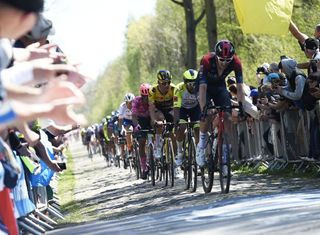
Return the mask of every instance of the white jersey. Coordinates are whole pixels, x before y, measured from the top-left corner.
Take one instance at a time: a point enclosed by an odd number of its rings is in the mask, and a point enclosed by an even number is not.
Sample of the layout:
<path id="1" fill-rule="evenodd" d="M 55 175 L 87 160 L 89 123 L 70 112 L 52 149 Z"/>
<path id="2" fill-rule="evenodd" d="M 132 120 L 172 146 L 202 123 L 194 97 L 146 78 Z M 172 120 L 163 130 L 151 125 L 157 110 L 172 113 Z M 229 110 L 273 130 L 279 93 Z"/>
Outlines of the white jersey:
<path id="1" fill-rule="evenodd" d="M 123 118 L 125 119 L 132 120 L 132 110 L 127 108 L 126 104 L 124 101 L 120 106 L 118 111 L 119 113 L 119 118 Z"/>

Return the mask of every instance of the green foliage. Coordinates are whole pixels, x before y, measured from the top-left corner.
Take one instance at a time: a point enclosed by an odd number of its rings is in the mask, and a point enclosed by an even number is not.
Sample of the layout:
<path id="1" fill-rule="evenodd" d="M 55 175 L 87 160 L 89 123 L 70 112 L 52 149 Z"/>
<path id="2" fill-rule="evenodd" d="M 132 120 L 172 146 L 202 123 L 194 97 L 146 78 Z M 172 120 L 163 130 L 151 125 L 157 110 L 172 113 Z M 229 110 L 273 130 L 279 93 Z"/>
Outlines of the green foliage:
<path id="1" fill-rule="evenodd" d="M 173 82 L 177 83 L 181 81 L 181 75 L 185 69 L 186 41 L 184 9 L 170 0 L 157 0 L 155 15 L 129 21 L 126 34 L 126 48 L 122 56 L 109 65 L 102 76 L 97 81 L 95 87 L 91 89 L 87 96 L 90 98 L 88 114 L 90 122 L 95 121 L 100 121 L 102 117 L 118 107 L 122 101 L 125 93 L 129 91 L 138 94 L 138 86 L 143 82 L 156 83 L 156 74 L 158 69 L 167 69 L 171 71 L 174 77 Z M 303 62 L 307 59 L 300 49 L 296 39 L 289 33 L 281 37 L 266 35 L 244 35 L 239 26 L 233 6 L 233 0 L 215 0 L 218 25 L 218 39 L 227 38 L 235 44 L 236 52 L 240 58 L 242 63 L 245 82 L 252 85 L 257 85 L 255 74 L 256 68 L 265 62 L 279 62 L 280 55 L 286 55 L 294 58 L 299 62 Z M 319 0 L 296 0 L 292 18 L 301 31 L 312 37 L 315 25 L 319 23 L 318 14 L 320 10 Z M 197 48 L 197 59 L 199 62 L 203 54 L 208 53 L 208 46 L 205 19 L 199 23 L 196 30 Z M 200 15 L 204 5 L 203 0 L 193 0 L 194 8 L 196 18 Z"/>
<path id="2" fill-rule="evenodd" d="M 288 165 L 285 169 L 272 169 L 274 170 L 268 169 L 265 165 L 261 165 L 257 167 L 253 167 L 252 165 L 239 165 L 233 164 L 232 167 L 232 171 L 237 174 L 242 175 L 250 175 L 261 174 L 272 175 L 280 177 L 295 178 L 319 178 L 320 176 L 318 170 L 318 168 L 314 166 L 310 166 L 309 168 L 304 171 L 298 171 L 297 173 L 296 168 L 295 169 L 292 165 Z"/>

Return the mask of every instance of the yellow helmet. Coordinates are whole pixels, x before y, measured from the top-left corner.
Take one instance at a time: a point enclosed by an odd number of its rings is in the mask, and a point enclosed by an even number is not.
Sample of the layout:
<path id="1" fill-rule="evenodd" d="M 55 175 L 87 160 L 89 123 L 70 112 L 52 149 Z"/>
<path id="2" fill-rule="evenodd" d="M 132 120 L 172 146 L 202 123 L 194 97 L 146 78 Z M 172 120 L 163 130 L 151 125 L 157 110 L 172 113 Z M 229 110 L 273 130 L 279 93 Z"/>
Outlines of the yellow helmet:
<path id="1" fill-rule="evenodd" d="M 183 74 L 183 76 L 184 82 L 188 82 L 195 81 L 197 77 L 198 73 L 196 70 L 192 69 L 190 69 L 186 70 Z"/>

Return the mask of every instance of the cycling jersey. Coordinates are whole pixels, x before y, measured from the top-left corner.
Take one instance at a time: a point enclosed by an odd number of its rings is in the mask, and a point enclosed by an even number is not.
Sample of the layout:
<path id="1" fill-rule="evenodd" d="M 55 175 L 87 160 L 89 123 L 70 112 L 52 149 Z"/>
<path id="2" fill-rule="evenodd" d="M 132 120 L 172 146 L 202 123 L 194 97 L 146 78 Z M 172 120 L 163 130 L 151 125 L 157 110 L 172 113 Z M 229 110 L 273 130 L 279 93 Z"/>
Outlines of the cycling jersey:
<path id="1" fill-rule="evenodd" d="M 221 75 L 218 75 L 218 67 L 216 59 L 215 53 L 212 52 L 205 55 L 202 59 L 200 64 L 199 77 L 199 84 L 207 84 L 207 92 L 206 94 L 207 102 L 212 99 L 215 105 L 222 106 L 231 106 L 230 95 L 226 87 L 225 78 L 234 70 L 236 81 L 238 83 L 243 83 L 242 66 L 239 58 L 235 54 L 232 60 L 222 72 Z"/>
<path id="2" fill-rule="evenodd" d="M 123 102 L 120 106 L 118 112 L 119 110 L 119 118 L 128 119 L 128 120 L 132 120 L 132 110 L 127 108 L 127 106 L 125 102 Z"/>
<path id="3" fill-rule="evenodd" d="M 243 83 L 242 66 L 239 58 L 235 55 L 234 55 L 233 59 L 227 66 L 220 76 L 218 76 L 218 71 L 216 58 L 215 53 L 211 52 L 205 55 L 204 55 L 202 59 L 200 64 L 199 77 L 199 84 L 206 84 L 209 86 L 207 87 L 213 86 L 215 87 L 220 86 L 224 86 L 225 88 L 225 79 L 233 70 L 234 72 L 237 83 Z M 209 88 L 206 90 L 211 89 Z"/>
<path id="4" fill-rule="evenodd" d="M 196 107 L 199 103 L 198 104 L 197 94 L 193 94 L 188 91 L 184 82 L 180 82 L 176 87 L 174 94 L 174 108 L 179 108 L 184 107 L 182 108 L 190 109 Z"/>
<path id="5" fill-rule="evenodd" d="M 169 91 L 165 94 L 161 94 L 157 84 L 153 85 L 150 90 L 149 93 L 149 102 L 150 102 L 154 103 L 155 107 L 160 110 L 167 109 L 172 109 L 173 105 L 173 99 L 175 87 L 175 85 L 171 83 L 170 86 Z"/>
<path id="6" fill-rule="evenodd" d="M 137 116 L 138 117 L 149 117 L 149 106 L 148 102 L 146 103 L 142 101 L 142 97 L 140 96 L 136 96 L 138 97 L 135 97 L 132 103 L 132 114 Z"/>

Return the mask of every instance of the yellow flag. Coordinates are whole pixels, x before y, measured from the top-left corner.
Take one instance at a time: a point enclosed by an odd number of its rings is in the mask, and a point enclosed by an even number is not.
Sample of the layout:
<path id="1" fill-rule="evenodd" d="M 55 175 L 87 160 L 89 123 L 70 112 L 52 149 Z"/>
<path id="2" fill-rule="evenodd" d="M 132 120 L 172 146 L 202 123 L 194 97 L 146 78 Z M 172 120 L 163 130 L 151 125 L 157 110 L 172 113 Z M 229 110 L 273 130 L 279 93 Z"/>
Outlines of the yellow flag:
<path id="1" fill-rule="evenodd" d="M 247 34 L 251 33 L 256 34 L 284 35 L 288 32 L 289 24 L 291 18 L 294 0 L 233 0 L 234 5 L 237 17 L 241 27 L 243 33 Z"/>

